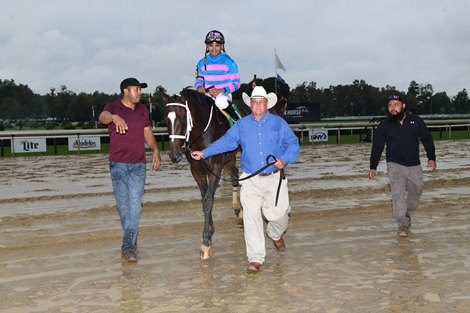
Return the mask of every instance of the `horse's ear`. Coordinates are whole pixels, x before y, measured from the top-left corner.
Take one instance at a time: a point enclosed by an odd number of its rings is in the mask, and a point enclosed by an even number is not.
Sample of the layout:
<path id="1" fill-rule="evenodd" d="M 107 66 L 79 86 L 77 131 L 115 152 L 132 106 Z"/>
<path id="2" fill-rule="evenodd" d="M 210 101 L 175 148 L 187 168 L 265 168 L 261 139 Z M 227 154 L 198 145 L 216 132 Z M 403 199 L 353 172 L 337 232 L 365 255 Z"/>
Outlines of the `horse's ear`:
<path id="1" fill-rule="evenodd" d="M 285 114 L 287 106 L 287 98 L 286 100 L 283 96 L 282 98 L 278 100 L 278 101 L 270 110 L 270 112 L 279 116 L 283 116 Z"/>
<path id="2" fill-rule="evenodd" d="M 183 102 L 187 101 L 191 98 L 194 98 L 198 99 L 201 94 L 194 89 L 194 88 L 190 86 L 186 86 L 188 87 L 183 88 L 181 92 L 180 91 L 180 96 Z"/>
<path id="3" fill-rule="evenodd" d="M 165 103 L 169 103 L 171 101 L 171 97 L 165 93 L 165 90 L 164 92 L 163 88 L 159 90 L 159 93 Z"/>

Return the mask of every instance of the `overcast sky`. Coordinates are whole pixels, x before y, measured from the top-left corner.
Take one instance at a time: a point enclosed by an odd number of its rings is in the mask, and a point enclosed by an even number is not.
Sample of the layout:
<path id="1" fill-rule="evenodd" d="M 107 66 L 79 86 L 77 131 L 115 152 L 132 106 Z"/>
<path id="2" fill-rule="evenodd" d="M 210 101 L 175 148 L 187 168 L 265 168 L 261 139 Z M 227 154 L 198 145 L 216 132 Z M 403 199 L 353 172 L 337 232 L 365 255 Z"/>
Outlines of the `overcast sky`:
<path id="1" fill-rule="evenodd" d="M 461 90 L 470 88 L 470 0 L 337 0 L 231 1 L 177 0 L 167 1 L 145 0 L 136 1 L 106 0 L 17 0 L 2 2 L 0 13 L 0 79 L 12 79 L 18 84 L 27 84 L 35 93 L 44 94 L 63 85 L 75 93 L 101 91 L 107 93 L 119 93 L 119 84 L 123 78 L 134 76 L 142 82 L 147 82 L 152 90 L 158 85 L 165 87 L 169 93 L 177 93 L 184 87 L 193 85 L 195 66 L 204 53 L 204 37 L 209 30 L 218 29 L 226 36 L 226 51 L 238 64 L 242 83 L 250 82 L 255 73 L 260 78 L 273 77 L 275 72 L 274 49 L 287 70 L 278 72 L 292 88 L 304 82 L 316 82 L 318 88 L 327 88 L 331 85 L 350 84 L 357 78 L 377 87 L 393 86 L 405 92 L 411 81 L 432 85 L 435 93 L 445 91 L 451 98 Z"/>

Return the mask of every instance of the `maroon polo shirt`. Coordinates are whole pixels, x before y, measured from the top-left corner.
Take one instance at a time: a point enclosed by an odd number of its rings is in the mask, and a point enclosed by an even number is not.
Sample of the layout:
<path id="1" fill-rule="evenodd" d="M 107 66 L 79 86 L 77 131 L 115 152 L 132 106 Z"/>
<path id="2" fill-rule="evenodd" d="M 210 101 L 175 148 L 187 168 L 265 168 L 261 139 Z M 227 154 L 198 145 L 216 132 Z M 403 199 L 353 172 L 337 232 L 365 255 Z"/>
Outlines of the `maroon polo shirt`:
<path id="1" fill-rule="evenodd" d="M 110 139 L 110 145 L 109 160 L 113 162 L 128 163 L 145 163 L 146 161 L 145 143 L 144 132 L 144 128 L 150 126 L 149 117 L 149 113 L 146 107 L 140 103 L 136 104 L 134 110 L 123 105 L 120 99 L 109 103 L 104 107 L 103 111 L 107 111 L 124 119 L 128 127 L 128 129 L 125 134 L 120 134 L 116 132 L 116 128 L 114 123 L 109 123 L 108 128 Z"/>

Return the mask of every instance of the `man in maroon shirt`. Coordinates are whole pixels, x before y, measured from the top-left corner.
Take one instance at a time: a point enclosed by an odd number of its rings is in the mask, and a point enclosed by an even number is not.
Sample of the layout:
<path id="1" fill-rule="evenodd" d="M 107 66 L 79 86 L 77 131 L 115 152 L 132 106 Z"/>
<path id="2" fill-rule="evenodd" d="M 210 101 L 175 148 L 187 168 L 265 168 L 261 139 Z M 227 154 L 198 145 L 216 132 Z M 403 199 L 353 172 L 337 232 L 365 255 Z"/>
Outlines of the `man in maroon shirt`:
<path id="1" fill-rule="evenodd" d="M 147 83 L 140 83 L 136 78 L 127 78 L 120 83 L 121 98 L 106 105 L 99 117 L 99 122 L 108 126 L 110 141 L 109 163 L 114 193 L 123 231 L 123 237 L 121 250 L 123 260 L 130 262 L 138 261 L 136 253 L 138 229 L 141 212 L 141 208 L 146 176 L 146 160 L 145 141 L 153 152 L 152 161 L 153 168 L 157 170 L 160 165 L 160 154 L 149 120 L 149 113 L 146 107 L 140 103 L 141 89 L 147 87 Z"/>

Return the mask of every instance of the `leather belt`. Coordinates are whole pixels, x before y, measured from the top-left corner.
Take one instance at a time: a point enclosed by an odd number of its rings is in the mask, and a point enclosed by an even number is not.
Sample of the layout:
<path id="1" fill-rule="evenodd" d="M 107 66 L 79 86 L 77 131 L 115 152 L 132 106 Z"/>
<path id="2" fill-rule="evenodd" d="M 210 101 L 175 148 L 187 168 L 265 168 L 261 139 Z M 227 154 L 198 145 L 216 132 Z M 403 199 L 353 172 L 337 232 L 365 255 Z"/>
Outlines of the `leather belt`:
<path id="1" fill-rule="evenodd" d="M 280 169 L 276 169 L 274 172 L 270 173 L 260 173 L 259 176 L 270 176 L 280 171 L 278 170 Z"/>

